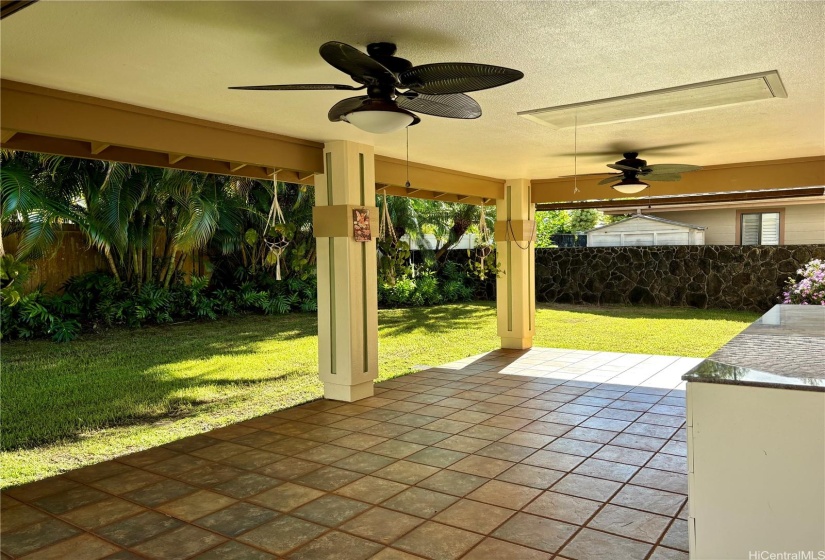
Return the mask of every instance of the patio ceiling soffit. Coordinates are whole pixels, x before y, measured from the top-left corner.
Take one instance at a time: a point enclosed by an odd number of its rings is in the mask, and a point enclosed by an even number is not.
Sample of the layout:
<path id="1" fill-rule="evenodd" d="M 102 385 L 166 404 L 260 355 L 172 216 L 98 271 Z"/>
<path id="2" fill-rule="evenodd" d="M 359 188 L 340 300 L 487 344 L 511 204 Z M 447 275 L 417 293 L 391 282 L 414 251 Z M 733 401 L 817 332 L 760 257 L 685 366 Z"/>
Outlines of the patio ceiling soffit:
<path id="1" fill-rule="evenodd" d="M 323 172 L 323 143 L 249 129 L 113 101 L 2 79 L 0 95 L 1 142 L 4 149 L 40 152 L 75 157 L 109 160 L 135 164 L 262 179 L 272 178 L 276 173 L 280 180 L 314 186 L 314 174 Z M 376 155 L 376 189 L 391 195 L 480 204 L 503 196 L 504 181 L 413 162 L 409 163 L 409 179 L 416 188 L 405 188 L 408 167 L 405 161 Z"/>

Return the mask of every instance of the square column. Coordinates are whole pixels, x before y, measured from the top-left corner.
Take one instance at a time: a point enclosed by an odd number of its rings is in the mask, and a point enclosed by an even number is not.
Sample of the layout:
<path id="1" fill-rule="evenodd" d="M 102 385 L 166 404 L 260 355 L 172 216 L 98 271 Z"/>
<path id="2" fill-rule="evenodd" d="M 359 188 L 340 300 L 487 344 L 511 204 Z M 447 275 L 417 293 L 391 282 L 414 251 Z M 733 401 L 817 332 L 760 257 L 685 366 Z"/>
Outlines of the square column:
<path id="1" fill-rule="evenodd" d="M 372 146 L 346 141 L 335 141 L 324 144 L 324 173 L 315 177 L 315 207 L 313 211 L 313 225 L 317 248 L 319 374 L 324 386 L 324 398 L 350 402 L 374 395 L 373 381 L 378 373 L 377 350 L 378 341 L 376 240 L 379 225 L 378 212 L 375 201 L 374 156 Z M 371 239 L 367 241 L 356 241 L 353 210 L 366 211 L 369 216 Z"/>
<path id="2" fill-rule="evenodd" d="M 498 334 L 501 339 L 501 348 L 524 349 L 532 347 L 532 342 L 535 331 L 535 243 L 536 239 L 535 206 L 531 200 L 531 182 L 525 178 L 505 181 L 505 198 L 497 200 L 497 220 L 495 230 L 497 261 L 503 273 L 496 280 Z"/>

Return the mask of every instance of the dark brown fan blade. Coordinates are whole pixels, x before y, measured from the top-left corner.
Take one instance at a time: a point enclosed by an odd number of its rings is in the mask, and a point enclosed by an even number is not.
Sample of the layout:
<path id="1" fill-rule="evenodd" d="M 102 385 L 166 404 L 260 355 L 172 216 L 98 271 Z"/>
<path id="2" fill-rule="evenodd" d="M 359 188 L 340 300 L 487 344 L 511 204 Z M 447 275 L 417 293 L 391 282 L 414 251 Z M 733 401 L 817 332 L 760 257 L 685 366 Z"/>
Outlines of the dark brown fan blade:
<path id="1" fill-rule="evenodd" d="M 342 117 L 360 106 L 365 101 L 370 98 L 367 96 L 359 96 L 357 97 L 350 97 L 338 102 L 329 110 L 328 117 L 330 121 L 335 122 L 342 120 Z"/>
<path id="2" fill-rule="evenodd" d="M 617 174 L 619 175 L 614 175 L 608 178 L 604 179 L 597 184 L 601 185 L 607 184 L 621 180 L 623 178 L 623 174 Z"/>
<path id="3" fill-rule="evenodd" d="M 642 170 L 646 173 L 660 173 L 665 174 L 682 173 L 699 170 L 703 169 L 699 166 L 683 164 L 656 164 L 654 165 L 647 166 Z"/>
<path id="4" fill-rule="evenodd" d="M 438 95 L 476 91 L 501 86 L 518 80 L 524 77 L 522 72 L 507 68 L 489 65 L 469 63 L 438 63 L 417 66 L 399 74 L 399 81 L 406 87 L 419 93 Z"/>
<path id="5" fill-rule="evenodd" d="M 630 152 L 634 152 L 646 155 L 674 155 L 679 149 L 697 145 L 698 143 L 693 142 L 687 143 L 679 143 L 664 145 L 634 147 L 633 144 L 625 142 L 613 142 L 604 149 L 595 151 L 580 151 L 576 154 L 572 153 L 560 154 L 567 156 L 577 155 L 580 157 L 590 157 L 619 155 Z"/>
<path id="6" fill-rule="evenodd" d="M 681 180 L 681 175 L 677 173 L 668 174 L 666 173 L 656 174 L 658 173 L 642 174 L 641 177 L 646 181 L 664 181 L 673 182 Z"/>
<path id="7" fill-rule="evenodd" d="M 579 178 L 583 177 L 596 176 L 603 176 L 608 174 L 608 172 L 603 172 L 599 173 L 591 173 L 583 174 L 567 175 L 559 176 L 559 178 L 573 178 L 577 177 Z M 614 176 L 614 173 L 609 175 Z"/>
<path id="8" fill-rule="evenodd" d="M 365 88 L 365 86 L 357 87 L 348 85 L 336 84 L 284 84 L 280 85 L 239 86 L 230 87 L 227 89 L 242 90 L 280 91 L 325 90 L 348 90 L 357 91 Z"/>
<path id="9" fill-rule="evenodd" d="M 413 98 L 401 93 L 395 100 L 399 107 L 410 111 L 447 118 L 464 119 L 474 119 L 480 117 L 482 113 L 481 108 L 477 102 L 467 95 L 459 93 L 455 94 L 436 95 L 416 94 Z"/>
<path id="10" fill-rule="evenodd" d="M 378 83 L 386 83 L 393 84 L 397 82 L 395 75 L 389 70 L 370 56 L 347 44 L 335 41 L 323 43 L 319 51 L 324 60 L 337 69 L 349 75 L 356 81 L 363 84 Z"/>
<path id="11" fill-rule="evenodd" d="M 638 171 L 636 168 L 617 164 L 607 164 L 607 167 L 618 170 L 623 171 Z"/>

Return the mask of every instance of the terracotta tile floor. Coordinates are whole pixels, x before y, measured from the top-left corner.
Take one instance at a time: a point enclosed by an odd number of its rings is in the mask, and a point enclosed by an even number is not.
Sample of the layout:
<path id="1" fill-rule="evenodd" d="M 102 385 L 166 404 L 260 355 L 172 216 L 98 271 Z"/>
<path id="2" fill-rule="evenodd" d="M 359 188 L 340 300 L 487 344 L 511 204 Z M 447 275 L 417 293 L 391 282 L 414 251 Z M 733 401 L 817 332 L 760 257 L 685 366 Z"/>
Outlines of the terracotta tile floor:
<path id="1" fill-rule="evenodd" d="M 687 493 L 684 386 L 679 376 L 699 361 L 685 358 L 547 349 L 497 351 L 381 383 L 372 398 L 350 404 L 321 400 L 7 491 L 2 494 L 2 558 L 60 559 L 139 558 L 168 559 L 237 559 L 276 558 L 334 560 L 429 558 L 433 560 L 472 559 L 670 560 L 687 559 Z"/>

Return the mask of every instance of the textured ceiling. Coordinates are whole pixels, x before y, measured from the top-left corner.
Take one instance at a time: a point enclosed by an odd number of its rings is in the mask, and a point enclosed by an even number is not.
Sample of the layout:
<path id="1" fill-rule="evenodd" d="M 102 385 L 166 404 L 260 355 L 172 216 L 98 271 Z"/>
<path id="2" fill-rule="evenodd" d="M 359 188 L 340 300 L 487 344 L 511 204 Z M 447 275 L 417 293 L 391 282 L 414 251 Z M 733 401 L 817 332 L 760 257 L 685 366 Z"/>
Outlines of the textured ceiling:
<path id="1" fill-rule="evenodd" d="M 374 144 L 378 154 L 404 158 L 404 133 L 374 136 L 344 123 L 328 123 L 326 110 L 348 92 L 242 92 L 225 90 L 228 85 L 322 82 L 351 83 L 348 77 L 322 62 L 316 49 L 327 40 L 340 40 L 361 48 L 373 41 L 396 41 L 399 55 L 417 64 L 447 61 L 481 62 L 518 68 L 526 78 L 506 87 L 474 93 L 485 114 L 473 122 L 423 116 L 421 124 L 410 129 L 410 158 L 416 161 L 496 177 L 545 178 L 573 174 L 573 129 L 552 130 L 516 116 L 519 111 L 617 96 L 768 70 L 778 69 L 789 97 L 685 114 L 578 129 L 578 151 L 594 151 L 618 144 L 640 148 L 668 144 L 692 144 L 663 155 L 646 155 L 649 163 L 677 162 L 704 165 L 821 155 L 825 154 L 825 3 L 819 2 L 362 2 L 51 2 L 38 3 L 2 21 L 1 77 L 317 141 L 348 139 Z M 578 173 L 601 172 L 616 156 L 579 158 Z"/>

